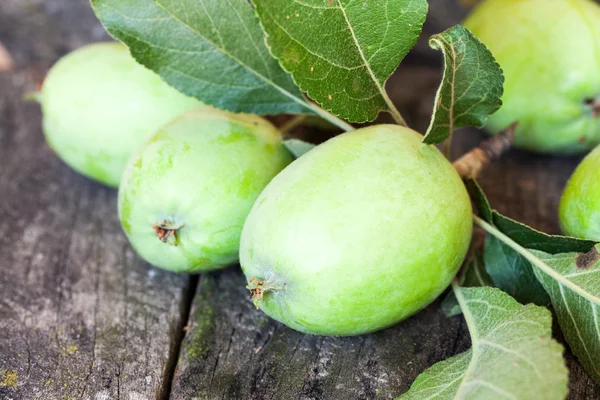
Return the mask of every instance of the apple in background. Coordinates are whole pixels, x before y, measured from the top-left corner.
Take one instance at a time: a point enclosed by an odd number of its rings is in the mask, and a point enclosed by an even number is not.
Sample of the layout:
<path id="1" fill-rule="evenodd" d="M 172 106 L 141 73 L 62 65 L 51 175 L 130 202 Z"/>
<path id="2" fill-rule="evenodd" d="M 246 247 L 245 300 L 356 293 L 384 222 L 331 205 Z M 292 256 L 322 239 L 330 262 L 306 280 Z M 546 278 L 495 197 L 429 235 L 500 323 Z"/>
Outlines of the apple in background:
<path id="1" fill-rule="evenodd" d="M 160 130 L 138 149 L 130 160 L 119 189 L 119 215 L 126 235 L 139 255 L 153 265 L 167 270 L 181 272 L 200 272 L 219 268 L 238 261 L 239 243 L 243 224 L 255 200 L 273 177 L 292 161 L 292 157 L 281 141 L 281 134 L 272 124 L 257 116 L 231 113 L 204 106 L 202 108 L 185 113 Z"/>
<path id="2" fill-rule="evenodd" d="M 50 71 L 45 81 L 41 92 L 34 97 L 41 102 L 43 113 L 43 128 L 48 143 L 61 159 L 78 172 L 101 183 L 114 187 L 118 185 L 128 159 L 136 147 L 159 128 L 181 113 L 203 105 L 199 101 L 185 96 L 163 82 L 160 77 L 136 62 L 123 44 L 111 42 L 89 45 L 77 50 L 61 59 Z"/>
<path id="3" fill-rule="evenodd" d="M 494 134 L 516 120 L 520 122 L 516 135 L 516 146 L 543 153 L 565 154 L 586 152 L 600 143 L 600 6 L 590 0 L 483 0 L 463 24 L 488 46 L 503 69 L 506 80 L 502 108 L 489 119 L 487 127 Z"/>
<path id="4" fill-rule="evenodd" d="M 570 179 L 562 197 L 559 210 L 559 214 L 561 226 L 565 234 L 572 236 L 595 241 L 600 242 L 600 147 L 598 147 L 584 159 Z"/>
<path id="5" fill-rule="evenodd" d="M 240 249 L 240 260 L 256 305 L 273 318 L 299 331 L 315 334 L 344 336 L 364 334 L 390 326 L 408 317 L 429 304 L 449 285 L 464 259 L 472 235 L 472 207 L 464 184 L 453 167 L 435 147 L 423 145 L 421 135 L 409 129 L 392 125 L 379 125 L 343 134 L 311 150 L 282 171 L 267 187 L 256 202 L 244 226 Z"/>

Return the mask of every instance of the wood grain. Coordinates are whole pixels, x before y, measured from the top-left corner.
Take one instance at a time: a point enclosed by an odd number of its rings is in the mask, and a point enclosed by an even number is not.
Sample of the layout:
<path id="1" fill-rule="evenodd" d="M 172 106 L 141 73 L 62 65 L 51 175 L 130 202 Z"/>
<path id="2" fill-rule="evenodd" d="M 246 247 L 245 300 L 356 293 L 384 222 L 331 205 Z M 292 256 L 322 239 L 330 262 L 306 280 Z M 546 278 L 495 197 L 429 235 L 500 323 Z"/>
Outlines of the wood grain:
<path id="1" fill-rule="evenodd" d="M 2 1 L 0 5 L 0 26 L 5 29 L 4 21 L 10 21 L 12 30 L 3 30 L 2 41 L 10 45 L 19 59 L 19 67 L 14 73 L 0 73 L 0 255 L 0 399 L 166 399 L 189 302 L 190 278 L 153 270 L 136 256 L 122 234 L 116 211 L 116 191 L 95 184 L 78 175 L 58 160 L 42 138 L 39 106 L 22 102 L 23 94 L 34 89 L 43 73 L 43 65 L 49 65 L 63 52 L 93 38 L 89 31 L 97 28 L 97 23 L 84 1 L 73 7 L 70 1 L 60 3 L 62 9 L 28 9 Z M 11 16 L 37 21 L 43 32 L 28 30 L 32 27 L 22 27 Z M 72 37 L 61 28 L 75 17 L 79 19 Z"/>

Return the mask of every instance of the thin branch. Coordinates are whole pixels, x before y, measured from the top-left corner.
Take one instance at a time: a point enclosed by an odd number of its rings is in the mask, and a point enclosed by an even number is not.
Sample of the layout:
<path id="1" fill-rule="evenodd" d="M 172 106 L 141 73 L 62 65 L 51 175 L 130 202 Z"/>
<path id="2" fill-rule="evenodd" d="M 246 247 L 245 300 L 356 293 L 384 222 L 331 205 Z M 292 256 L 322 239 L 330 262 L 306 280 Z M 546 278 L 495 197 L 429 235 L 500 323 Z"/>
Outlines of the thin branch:
<path id="1" fill-rule="evenodd" d="M 14 69 L 14 62 L 11 56 L 1 42 L 0 43 L 0 72 L 12 72 Z"/>
<path id="2" fill-rule="evenodd" d="M 478 147 L 463 156 L 453 164 L 460 176 L 465 179 L 473 179 L 477 177 L 481 171 L 493 161 L 497 159 L 513 145 L 515 132 L 518 122 L 515 122 L 509 127 L 497 135 L 485 141 Z"/>
<path id="3" fill-rule="evenodd" d="M 451 153 L 451 148 L 453 136 L 453 132 L 451 131 L 448 138 L 444 141 L 444 149 L 443 154 L 447 157 L 445 158 L 450 159 Z"/>

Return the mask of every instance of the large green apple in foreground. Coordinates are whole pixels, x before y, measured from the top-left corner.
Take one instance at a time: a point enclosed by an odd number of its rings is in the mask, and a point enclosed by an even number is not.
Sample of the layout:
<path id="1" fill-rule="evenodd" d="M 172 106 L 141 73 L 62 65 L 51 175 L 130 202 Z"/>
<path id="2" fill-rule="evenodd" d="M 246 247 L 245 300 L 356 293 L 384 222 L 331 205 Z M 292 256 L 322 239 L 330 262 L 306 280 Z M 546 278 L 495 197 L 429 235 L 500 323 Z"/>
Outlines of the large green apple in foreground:
<path id="1" fill-rule="evenodd" d="M 81 48 L 61 59 L 49 72 L 39 96 L 44 115 L 43 124 L 46 139 L 58 156 L 79 173 L 110 186 L 117 186 L 131 154 L 142 141 L 180 113 L 198 107 L 201 103 L 178 92 L 163 82 L 159 76 L 136 63 L 125 46 L 118 43 L 98 43 Z"/>
<path id="2" fill-rule="evenodd" d="M 488 46 L 502 67 L 506 78 L 502 109 L 490 117 L 487 127 L 495 134 L 516 120 L 520 122 L 516 135 L 516 145 L 522 148 L 547 153 L 578 153 L 590 150 L 600 143 L 600 6 L 590 0 L 484 0 L 463 24 Z"/>
<path id="3" fill-rule="evenodd" d="M 420 135 L 406 128 L 389 125 L 379 125 L 340 135 L 302 156 L 283 171 L 268 185 L 255 204 L 244 226 L 240 250 L 240 261 L 257 306 L 270 316 L 299 331 L 328 335 L 356 335 L 378 330 L 403 320 L 432 302 L 451 282 L 462 262 L 470 242 L 472 231 L 472 208 L 465 186 L 452 166 L 435 147 L 422 144 Z"/>
<path id="4" fill-rule="evenodd" d="M 564 232 L 568 235 L 600 242 L 600 147 L 598 147 L 584 159 L 570 179 L 561 200 L 559 212 L 561 225 Z"/>
<path id="5" fill-rule="evenodd" d="M 238 260 L 240 236 L 244 222 L 256 198 L 273 177 L 292 161 L 292 156 L 281 142 L 281 133 L 267 121 L 257 116 L 234 114 L 204 106 L 181 116 L 155 134 L 131 157 L 119 189 L 119 213 L 124 231 L 139 255 L 152 264 L 164 269 L 181 272 L 195 272 L 211 270 L 233 263 Z"/>

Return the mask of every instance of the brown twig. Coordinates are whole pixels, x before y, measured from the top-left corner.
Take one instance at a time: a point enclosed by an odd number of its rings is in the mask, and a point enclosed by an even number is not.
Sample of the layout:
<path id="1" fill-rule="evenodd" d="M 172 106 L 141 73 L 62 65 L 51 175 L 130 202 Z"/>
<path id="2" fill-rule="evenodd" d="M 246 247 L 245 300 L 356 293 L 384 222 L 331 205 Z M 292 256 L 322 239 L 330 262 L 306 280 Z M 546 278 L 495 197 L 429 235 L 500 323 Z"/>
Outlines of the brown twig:
<path id="1" fill-rule="evenodd" d="M 13 71 L 14 67 L 14 63 L 11 56 L 10 55 L 4 46 L 0 42 L 0 72 L 9 72 Z"/>
<path id="2" fill-rule="evenodd" d="M 479 146 L 463 156 L 453 164 L 458 173 L 464 179 L 475 179 L 483 169 L 493 161 L 497 159 L 513 145 L 515 132 L 518 122 L 515 122 L 506 129 L 495 136 L 485 141 Z"/>

